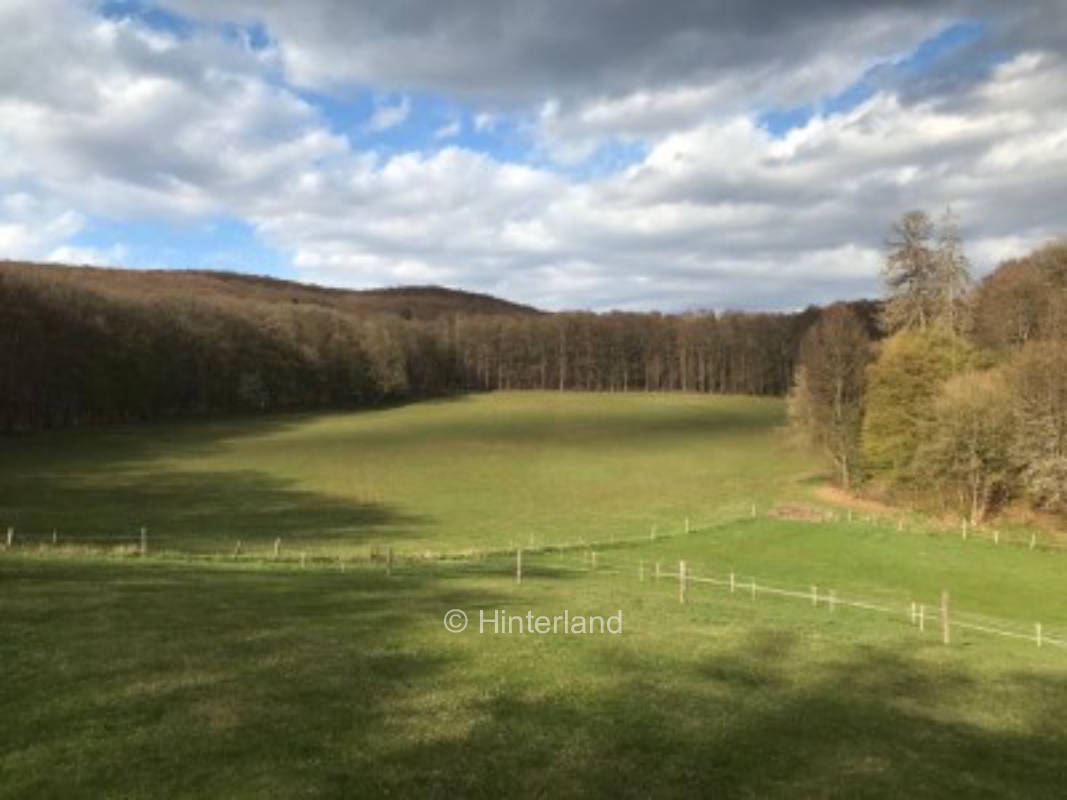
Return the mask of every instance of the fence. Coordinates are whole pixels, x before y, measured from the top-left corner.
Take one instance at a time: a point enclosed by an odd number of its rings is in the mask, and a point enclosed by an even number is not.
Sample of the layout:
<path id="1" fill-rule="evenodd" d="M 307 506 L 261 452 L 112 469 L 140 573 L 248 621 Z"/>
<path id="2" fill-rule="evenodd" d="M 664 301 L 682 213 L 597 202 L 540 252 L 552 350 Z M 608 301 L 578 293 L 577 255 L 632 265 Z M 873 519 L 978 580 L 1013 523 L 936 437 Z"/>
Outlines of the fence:
<path id="1" fill-rule="evenodd" d="M 145 526 L 129 535 L 78 537 L 61 536 L 57 530 L 20 541 L 13 527 L 7 528 L 4 551 L 36 544 L 36 551 L 89 549 L 98 544 L 122 555 L 176 557 L 180 558 L 268 560 L 292 563 L 335 566 L 342 571 L 352 563 L 383 562 L 386 574 L 391 576 L 398 565 L 425 562 L 465 564 L 501 558 L 514 559 L 516 583 L 529 576 L 530 558 L 537 555 L 583 553 L 582 565 L 552 564 L 549 569 L 623 575 L 622 567 L 640 581 L 677 580 L 680 603 L 688 602 L 692 583 L 726 588 L 731 595 L 745 593 L 755 601 L 761 594 L 803 601 L 818 609 L 820 603 L 832 613 L 839 607 L 883 614 L 894 618 L 902 616 L 924 633 L 928 624 L 939 627 L 943 643 L 950 644 L 954 629 L 981 633 L 1067 649 L 1067 633 L 1050 629 L 1036 621 L 1033 625 L 952 609 L 947 589 L 937 603 L 863 598 L 814 585 L 787 588 L 750 575 L 741 576 L 735 571 L 718 575 L 694 573 L 686 560 L 680 560 L 673 572 L 658 561 L 629 561 L 616 557 L 605 561 L 604 554 L 634 545 L 703 533 L 758 517 L 756 504 L 747 504 L 749 510 L 696 528 L 687 517 L 672 526 L 651 525 L 647 534 L 612 538 L 606 541 L 578 541 L 492 548 L 474 548 L 450 552 L 395 553 L 393 546 L 370 545 L 365 555 L 332 556 L 306 548 L 283 550 L 283 539 L 277 538 L 264 550 L 245 549 L 237 539 L 231 551 L 205 554 L 149 549 L 153 540 Z M 852 515 L 838 517 L 833 511 L 829 522 L 881 524 L 885 522 L 875 515 Z M 976 538 L 974 529 L 962 523 L 962 539 Z M 998 531 L 989 531 L 988 536 L 998 545 L 1003 540 Z M 1030 550 L 1037 549 L 1033 533 L 1028 544 Z M 898 517 L 897 532 L 907 530 Z M 1051 545 L 1045 541 L 1040 550 Z"/>
<path id="2" fill-rule="evenodd" d="M 717 576 L 693 572 L 690 561 L 682 559 L 672 569 L 666 569 L 661 561 L 606 560 L 594 550 L 590 550 L 584 563 L 577 565 L 541 564 L 545 570 L 564 570 L 620 576 L 634 576 L 640 582 L 677 581 L 679 603 L 686 604 L 692 600 L 692 584 L 720 587 L 731 595 L 742 595 L 755 600 L 762 595 L 801 601 L 817 609 L 821 606 L 833 614 L 840 608 L 872 612 L 907 621 L 922 633 L 929 627 L 939 632 L 942 643 L 951 644 L 953 630 L 970 631 L 1030 642 L 1038 647 L 1051 646 L 1067 650 L 1067 626 L 1061 631 L 1051 629 L 1040 622 L 1026 623 L 959 610 L 951 606 L 949 590 L 943 590 L 937 602 L 877 600 L 849 594 L 839 594 L 836 589 L 809 584 L 806 588 L 774 585 L 763 579 L 733 571 Z M 522 556 L 520 551 L 515 553 L 517 582 L 521 582 Z M 528 561 L 525 574 L 530 574 Z"/>

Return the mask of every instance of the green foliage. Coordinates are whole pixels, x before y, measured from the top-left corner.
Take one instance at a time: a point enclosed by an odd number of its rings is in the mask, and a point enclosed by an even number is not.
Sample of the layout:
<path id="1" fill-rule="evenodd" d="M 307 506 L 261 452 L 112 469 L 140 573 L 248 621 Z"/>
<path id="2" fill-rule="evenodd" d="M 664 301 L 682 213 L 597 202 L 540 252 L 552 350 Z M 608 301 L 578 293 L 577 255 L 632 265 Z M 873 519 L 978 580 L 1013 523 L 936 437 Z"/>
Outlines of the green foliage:
<path id="1" fill-rule="evenodd" d="M 1000 369 L 964 373 L 949 378 L 942 387 L 934 403 L 932 420 L 921 430 L 922 438 L 915 460 L 915 471 L 928 485 L 950 490 L 958 499 L 962 510 L 975 525 L 982 522 L 991 508 L 1010 497 L 1015 490 L 1017 471 L 1013 457 L 1016 429 L 1012 395 L 1007 378 Z"/>
<path id="2" fill-rule="evenodd" d="M 885 341 L 875 362 L 868 367 L 866 408 L 862 431 L 863 456 L 868 469 L 876 476 L 894 481 L 907 480 L 916 476 L 914 457 L 926 433 L 936 421 L 935 402 L 943 382 L 953 375 L 968 369 L 977 361 L 977 355 L 969 344 L 945 328 L 937 327 L 924 330 L 904 330 Z"/>

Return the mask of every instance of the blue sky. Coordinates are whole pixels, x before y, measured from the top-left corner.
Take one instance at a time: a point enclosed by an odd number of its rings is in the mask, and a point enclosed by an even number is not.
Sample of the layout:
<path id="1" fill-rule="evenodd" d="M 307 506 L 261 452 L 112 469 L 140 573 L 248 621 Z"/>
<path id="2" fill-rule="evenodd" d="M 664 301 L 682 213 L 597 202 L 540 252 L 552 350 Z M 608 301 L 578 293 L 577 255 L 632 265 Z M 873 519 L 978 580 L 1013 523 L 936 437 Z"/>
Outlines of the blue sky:
<path id="1" fill-rule="evenodd" d="M 1 10 L 0 30 L 30 32 L 6 43 L 11 66 L 0 83 L 0 151 L 19 154 L 0 175 L 0 245 L 12 257 L 95 261 L 130 267 L 221 268 L 355 286 L 437 281 L 551 307 L 780 307 L 876 292 L 882 232 L 905 209 L 953 204 L 962 213 L 977 270 L 1057 232 L 1054 216 L 1039 212 L 1060 173 L 1062 120 L 1053 113 L 1061 60 L 1057 3 L 1013 11 L 993 3 L 935 2 L 917 11 L 906 2 L 826 3 L 814 14 L 771 0 L 748 7 L 666 0 L 658 17 L 637 1 L 574 8 L 561 0 L 544 0 L 533 17 L 517 5 L 468 0 L 447 7 L 417 0 L 405 19 L 375 3 L 313 0 L 306 3 L 173 0 L 164 2 L 45 0 L 31 7 Z M 1030 185 L 1012 179 L 1010 165 L 1035 170 Z M 992 198 L 1007 189 L 1012 213 L 1002 214 Z"/>

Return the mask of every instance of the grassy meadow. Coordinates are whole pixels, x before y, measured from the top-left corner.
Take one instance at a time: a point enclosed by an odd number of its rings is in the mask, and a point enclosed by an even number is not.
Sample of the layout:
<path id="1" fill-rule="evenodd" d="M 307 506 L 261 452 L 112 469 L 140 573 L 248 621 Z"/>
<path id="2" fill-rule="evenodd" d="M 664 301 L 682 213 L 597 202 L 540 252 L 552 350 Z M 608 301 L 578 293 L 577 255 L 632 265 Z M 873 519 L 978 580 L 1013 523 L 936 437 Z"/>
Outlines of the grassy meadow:
<path id="1" fill-rule="evenodd" d="M 0 522 L 16 525 L 16 545 L 0 556 L 0 797 L 591 797 L 1062 797 L 1067 773 L 1067 649 L 960 630 L 945 648 L 933 622 L 921 633 L 906 617 L 911 600 L 934 604 L 945 587 L 962 619 L 1011 621 L 1022 632 L 1041 620 L 1050 635 L 1067 635 L 1063 555 L 865 523 L 787 521 L 763 513 L 777 503 L 804 503 L 822 479 L 818 463 L 785 443 L 781 401 L 697 396 L 501 393 L 380 411 L 55 433 L 6 440 L 0 471 Z M 478 610 L 523 614 L 624 614 L 620 635 L 496 635 L 476 631 Z M 410 554 L 529 544 L 585 541 L 598 544 L 596 572 L 586 551 L 528 553 L 520 586 L 510 557 L 445 561 L 397 560 L 392 575 L 362 555 L 385 543 Z M 803 601 L 694 582 L 682 607 L 673 578 L 651 579 L 654 563 L 671 572 L 683 557 L 694 574 L 806 591 L 812 585 L 900 610 L 891 614 Z M 133 534 L 148 525 L 154 558 L 126 557 L 75 545 Z M 300 563 L 262 559 L 278 536 L 288 549 L 353 559 Z M 445 631 L 441 617 L 453 608 L 466 610 L 473 624 L 461 634 Z M 240 538 L 244 558 L 184 559 L 182 555 L 227 554 Z"/>

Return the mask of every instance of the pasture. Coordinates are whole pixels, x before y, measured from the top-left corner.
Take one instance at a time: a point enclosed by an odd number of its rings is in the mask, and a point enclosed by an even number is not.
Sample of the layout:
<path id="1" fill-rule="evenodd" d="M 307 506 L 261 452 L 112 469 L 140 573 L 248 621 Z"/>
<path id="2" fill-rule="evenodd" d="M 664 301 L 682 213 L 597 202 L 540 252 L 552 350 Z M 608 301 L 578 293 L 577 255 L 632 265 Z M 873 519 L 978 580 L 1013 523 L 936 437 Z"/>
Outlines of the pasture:
<path id="1" fill-rule="evenodd" d="M 0 521 L 16 526 L 15 546 L 0 556 L 0 720 L 0 797 L 476 796 L 617 797 L 1059 797 L 1067 774 L 1067 649 L 960 630 L 946 648 L 933 625 L 921 633 L 904 612 L 911 600 L 933 604 L 944 587 L 961 613 L 1016 622 L 1022 632 L 1041 619 L 1052 636 L 1067 632 L 1062 555 L 872 525 L 776 520 L 763 513 L 777 502 L 805 502 L 821 479 L 817 463 L 785 444 L 781 401 L 697 396 L 503 393 L 380 411 L 53 433 L 7 440 L 0 470 Z M 441 617 L 453 608 L 539 615 L 624 613 L 620 635 L 512 635 L 445 631 Z M 740 587 L 751 579 L 804 592 L 810 584 L 887 605 L 889 614 L 747 593 Z M 512 555 L 466 560 L 398 559 L 391 574 L 365 554 L 390 544 L 401 556 L 530 545 L 518 585 Z M 683 558 L 695 576 L 736 576 L 740 588 L 693 582 L 682 606 L 672 572 Z M 113 545 L 145 525 L 150 530 L 150 557 L 116 554 Z M 536 547 L 577 541 L 598 542 L 595 571 L 587 548 L 536 553 Z M 269 554 L 279 536 L 287 549 L 315 553 L 307 566 Z M 241 557 L 224 557 L 240 539 Z"/>

